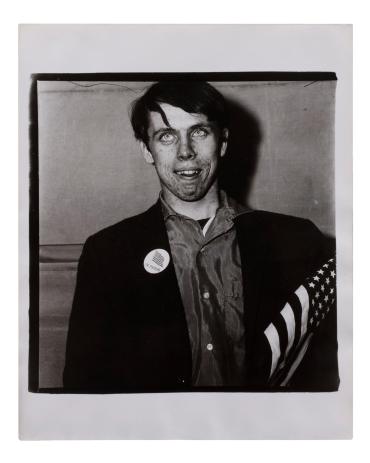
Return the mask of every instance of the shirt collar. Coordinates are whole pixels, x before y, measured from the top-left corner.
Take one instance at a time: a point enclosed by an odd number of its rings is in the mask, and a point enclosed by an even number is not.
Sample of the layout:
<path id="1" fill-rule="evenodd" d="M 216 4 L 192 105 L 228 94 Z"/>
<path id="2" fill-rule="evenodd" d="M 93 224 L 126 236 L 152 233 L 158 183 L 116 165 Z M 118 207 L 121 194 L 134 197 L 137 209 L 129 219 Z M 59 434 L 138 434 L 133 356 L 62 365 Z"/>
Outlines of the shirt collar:
<path id="1" fill-rule="evenodd" d="M 216 215 L 222 211 L 227 219 L 233 220 L 237 217 L 251 211 L 251 209 L 246 206 L 239 203 L 231 197 L 226 194 L 222 189 L 220 192 L 220 206 L 216 212 Z M 162 191 L 159 196 L 160 201 L 162 209 L 163 215 L 165 222 L 171 216 L 177 216 L 189 218 L 182 215 L 173 210 L 169 204 L 164 200 Z"/>

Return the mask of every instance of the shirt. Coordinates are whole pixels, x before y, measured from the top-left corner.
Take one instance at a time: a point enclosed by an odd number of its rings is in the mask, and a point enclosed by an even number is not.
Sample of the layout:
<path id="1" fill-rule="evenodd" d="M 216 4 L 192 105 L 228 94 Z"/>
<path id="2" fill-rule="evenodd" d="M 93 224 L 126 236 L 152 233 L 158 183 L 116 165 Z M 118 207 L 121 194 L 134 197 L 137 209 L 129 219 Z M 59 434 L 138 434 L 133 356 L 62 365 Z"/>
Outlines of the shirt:
<path id="1" fill-rule="evenodd" d="M 235 216 L 248 212 L 246 208 L 240 205 L 221 192 L 221 203 L 214 217 L 208 220 L 203 230 L 199 222 L 183 215 L 178 214 L 161 198 L 164 217 L 176 274 L 184 307 L 192 353 L 192 385 L 197 386 L 234 386 L 243 385 L 245 381 L 245 341 L 243 288 L 240 256 L 234 223 Z"/>

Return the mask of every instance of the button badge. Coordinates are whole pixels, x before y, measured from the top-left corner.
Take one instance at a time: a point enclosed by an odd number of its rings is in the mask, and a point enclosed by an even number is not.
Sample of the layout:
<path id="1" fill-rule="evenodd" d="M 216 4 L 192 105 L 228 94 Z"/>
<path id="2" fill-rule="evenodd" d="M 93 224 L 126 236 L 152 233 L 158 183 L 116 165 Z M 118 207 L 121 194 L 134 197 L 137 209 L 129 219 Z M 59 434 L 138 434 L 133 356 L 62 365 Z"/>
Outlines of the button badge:
<path id="1" fill-rule="evenodd" d="M 170 257 L 168 252 L 163 249 L 154 249 L 147 254 L 145 258 L 143 263 L 145 270 L 149 273 L 154 274 L 159 273 L 166 269 L 170 261 Z"/>

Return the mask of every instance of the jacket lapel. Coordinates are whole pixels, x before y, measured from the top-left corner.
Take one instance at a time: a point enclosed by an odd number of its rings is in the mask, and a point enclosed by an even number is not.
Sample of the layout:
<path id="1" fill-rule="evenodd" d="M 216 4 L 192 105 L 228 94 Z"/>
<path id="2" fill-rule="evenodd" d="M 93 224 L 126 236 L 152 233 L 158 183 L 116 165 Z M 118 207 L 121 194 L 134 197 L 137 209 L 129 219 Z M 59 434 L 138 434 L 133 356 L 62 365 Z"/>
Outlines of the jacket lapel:
<path id="1" fill-rule="evenodd" d="M 141 216 L 141 223 L 137 230 L 139 236 L 134 240 L 139 243 L 137 252 L 141 253 L 140 257 L 143 288 L 151 288 L 151 293 L 156 299 L 150 308 L 156 307 L 158 320 L 156 321 L 163 326 L 163 340 L 169 347 L 168 354 L 173 361 L 171 365 L 172 372 L 183 386 L 190 383 L 192 366 L 191 351 L 186 319 L 174 265 L 160 201 L 159 201 Z M 143 264 L 146 254 L 156 249 L 162 249 L 168 252 L 170 259 L 168 266 L 161 272 L 154 274 L 147 272 L 144 268 Z"/>
<path id="2" fill-rule="evenodd" d="M 246 335 L 246 354 L 247 370 L 250 372 L 256 344 L 256 337 L 258 334 L 258 320 L 261 307 L 261 297 L 262 285 L 267 263 L 266 243 L 262 226 L 259 222 L 259 215 L 253 211 L 237 217 L 235 220 L 236 224 L 237 236 L 241 259 L 243 284 L 244 290 L 244 311 Z"/>
<path id="3" fill-rule="evenodd" d="M 140 272 L 145 283 L 150 287 L 155 286 L 161 296 L 161 300 L 172 303 L 176 302 L 176 306 L 182 309 L 178 311 L 184 312 L 179 287 L 177 280 L 167 233 L 161 208 L 159 201 L 142 215 L 139 226 L 135 230 L 138 235 L 134 237 L 137 244 L 137 253 L 139 253 Z M 168 266 L 162 271 L 158 273 L 152 274 L 145 270 L 143 263 L 146 256 L 152 251 L 157 249 L 164 250 L 169 254 L 170 258 Z"/>

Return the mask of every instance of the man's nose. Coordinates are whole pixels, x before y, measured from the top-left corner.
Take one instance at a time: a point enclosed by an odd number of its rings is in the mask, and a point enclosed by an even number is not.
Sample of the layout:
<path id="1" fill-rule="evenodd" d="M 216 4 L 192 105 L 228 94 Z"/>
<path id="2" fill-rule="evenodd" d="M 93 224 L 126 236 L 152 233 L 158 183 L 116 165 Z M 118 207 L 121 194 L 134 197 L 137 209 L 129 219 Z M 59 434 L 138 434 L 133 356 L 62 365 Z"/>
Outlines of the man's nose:
<path id="1" fill-rule="evenodd" d="M 178 148 L 178 158 L 182 160 L 185 160 L 190 159 L 195 157 L 195 153 L 192 147 L 190 142 L 187 140 L 182 140 Z"/>

